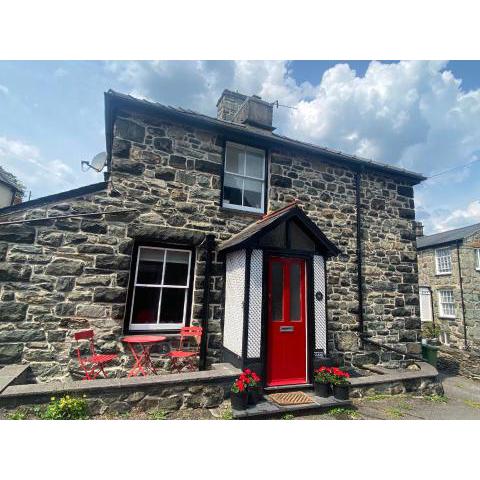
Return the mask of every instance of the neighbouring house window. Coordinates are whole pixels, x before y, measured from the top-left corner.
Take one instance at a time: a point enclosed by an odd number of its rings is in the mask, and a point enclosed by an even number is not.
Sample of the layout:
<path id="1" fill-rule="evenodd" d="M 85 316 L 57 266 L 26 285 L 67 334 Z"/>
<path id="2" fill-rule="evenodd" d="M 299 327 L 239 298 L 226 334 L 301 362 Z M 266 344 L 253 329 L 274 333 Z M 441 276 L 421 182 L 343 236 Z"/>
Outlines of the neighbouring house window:
<path id="1" fill-rule="evenodd" d="M 187 250 L 146 246 L 139 246 L 134 275 L 134 282 L 131 297 L 129 330 L 173 330 L 178 329 L 185 325 L 187 312 L 187 302 L 190 285 L 192 252 Z"/>
<path id="2" fill-rule="evenodd" d="M 228 142 L 226 146 L 223 186 L 223 200 L 222 204 L 224 207 L 246 211 L 264 213 L 265 173 L 265 151 L 258 149 L 246 146 Z"/>
<path id="3" fill-rule="evenodd" d="M 451 249 L 448 247 L 444 248 L 440 248 L 435 250 L 436 265 L 436 274 L 450 274 L 452 270 L 451 263 Z"/>
<path id="4" fill-rule="evenodd" d="M 439 304 L 440 316 L 446 318 L 455 318 L 455 305 L 454 301 L 453 290 L 449 289 L 450 290 L 439 290 Z"/>
<path id="5" fill-rule="evenodd" d="M 474 252 L 475 254 L 475 266 L 476 270 L 480 270 L 480 248 L 476 248 Z"/>

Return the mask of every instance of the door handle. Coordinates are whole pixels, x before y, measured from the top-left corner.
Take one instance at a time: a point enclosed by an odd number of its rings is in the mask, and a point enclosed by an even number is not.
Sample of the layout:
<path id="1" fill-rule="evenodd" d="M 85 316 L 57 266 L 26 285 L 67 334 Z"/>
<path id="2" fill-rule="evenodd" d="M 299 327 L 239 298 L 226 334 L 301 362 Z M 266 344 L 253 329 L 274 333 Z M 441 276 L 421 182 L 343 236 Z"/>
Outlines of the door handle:
<path id="1" fill-rule="evenodd" d="M 294 327 L 292 326 L 280 326 L 280 332 L 283 333 L 292 332 L 294 331 Z"/>

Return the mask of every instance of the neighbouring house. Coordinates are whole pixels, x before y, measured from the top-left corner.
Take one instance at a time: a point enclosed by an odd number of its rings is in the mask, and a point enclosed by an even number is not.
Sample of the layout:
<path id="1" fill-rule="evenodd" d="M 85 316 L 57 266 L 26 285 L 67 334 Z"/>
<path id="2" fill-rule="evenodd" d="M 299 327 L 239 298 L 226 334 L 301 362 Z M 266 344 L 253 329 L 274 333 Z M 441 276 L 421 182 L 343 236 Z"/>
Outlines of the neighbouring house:
<path id="1" fill-rule="evenodd" d="M 14 175 L 8 172 L 2 167 L 0 165 L 0 208 L 9 206 L 20 203 L 22 200 L 24 192 L 24 187 L 18 181 Z"/>
<path id="2" fill-rule="evenodd" d="M 421 320 L 425 322 L 434 321 L 441 327 L 440 341 L 447 346 L 461 348 L 480 347 L 480 223 L 474 225 L 426 236 L 422 235 L 421 226 L 417 240 Z"/>
<path id="3" fill-rule="evenodd" d="M 350 364 L 389 363 L 403 359 L 401 354 L 365 345 L 361 336 L 411 354 L 420 353 L 420 327 L 413 187 L 425 178 L 418 174 L 277 135 L 272 124 L 273 105 L 259 98 L 225 90 L 218 102 L 218 118 L 142 100 L 111 91 L 105 94 L 107 165 L 106 181 L 34 200 L 0 210 L 0 364 L 29 362 L 39 382 L 75 376 L 76 363 L 72 342 L 72 332 L 89 327 L 95 329 L 98 346 L 105 351 L 122 350 L 121 335 L 158 332 L 174 337 L 183 325 L 198 324 L 204 328 L 201 348 L 200 369 L 223 359 L 237 366 L 252 366 L 270 386 L 310 384 L 314 365 L 327 357 Z"/>

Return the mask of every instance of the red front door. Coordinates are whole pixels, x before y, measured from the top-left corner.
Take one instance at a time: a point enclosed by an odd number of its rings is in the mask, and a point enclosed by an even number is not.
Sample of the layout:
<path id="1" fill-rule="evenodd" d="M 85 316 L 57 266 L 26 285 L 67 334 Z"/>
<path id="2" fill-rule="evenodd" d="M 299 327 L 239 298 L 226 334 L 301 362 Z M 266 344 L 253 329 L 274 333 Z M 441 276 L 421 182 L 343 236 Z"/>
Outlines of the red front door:
<path id="1" fill-rule="evenodd" d="M 267 344 L 267 386 L 274 386 L 302 384 L 307 383 L 307 358 L 306 311 L 305 260 L 297 258 L 275 257 L 270 257 L 268 263 L 268 291 Z"/>

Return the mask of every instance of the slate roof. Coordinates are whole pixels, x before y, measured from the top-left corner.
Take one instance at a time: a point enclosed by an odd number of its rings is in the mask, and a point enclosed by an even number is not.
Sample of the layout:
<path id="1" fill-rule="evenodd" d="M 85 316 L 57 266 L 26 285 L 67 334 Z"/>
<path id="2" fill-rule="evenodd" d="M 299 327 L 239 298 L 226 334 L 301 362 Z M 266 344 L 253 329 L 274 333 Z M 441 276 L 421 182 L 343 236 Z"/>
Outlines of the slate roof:
<path id="1" fill-rule="evenodd" d="M 25 209 L 33 207 L 38 207 L 49 203 L 56 202 L 104 190 L 108 187 L 108 182 L 100 182 L 97 183 L 70 190 L 38 198 L 3 208 L 0 208 L 0 216 L 5 215 Z"/>
<path id="2" fill-rule="evenodd" d="M 110 90 L 105 93 L 105 107 L 108 161 L 111 162 L 111 150 L 113 138 L 113 124 L 117 110 L 122 108 L 147 111 L 153 114 L 161 114 L 204 127 L 209 126 L 246 139 L 249 138 L 270 145 L 289 147 L 300 150 L 358 168 L 360 167 L 403 178 L 415 185 L 426 179 L 423 175 L 401 168 L 327 148 L 289 138 L 270 131 L 224 120 L 202 114 L 189 109 L 167 106 L 159 103 L 136 98 L 131 96 Z"/>
<path id="3" fill-rule="evenodd" d="M 326 251 L 327 255 L 332 256 L 339 254 L 340 250 L 330 241 L 309 217 L 305 214 L 296 201 L 278 210 L 268 213 L 261 219 L 251 224 L 235 235 L 220 244 L 218 248 L 219 251 L 232 251 L 242 248 L 251 241 L 259 238 L 274 228 L 279 224 L 295 216 L 310 232 Z"/>
<path id="4" fill-rule="evenodd" d="M 417 240 L 417 249 L 423 249 L 439 245 L 451 243 L 461 240 L 475 233 L 480 230 L 480 223 L 478 223 L 473 225 L 426 236 L 418 237 Z"/>
<path id="5" fill-rule="evenodd" d="M 0 165 L 0 182 L 2 182 L 13 188 L 14 190 L 23 191 L 23 186 L 22 186 L 16 181 L 14 176 L 8 172 L 2 167 Z"/>

